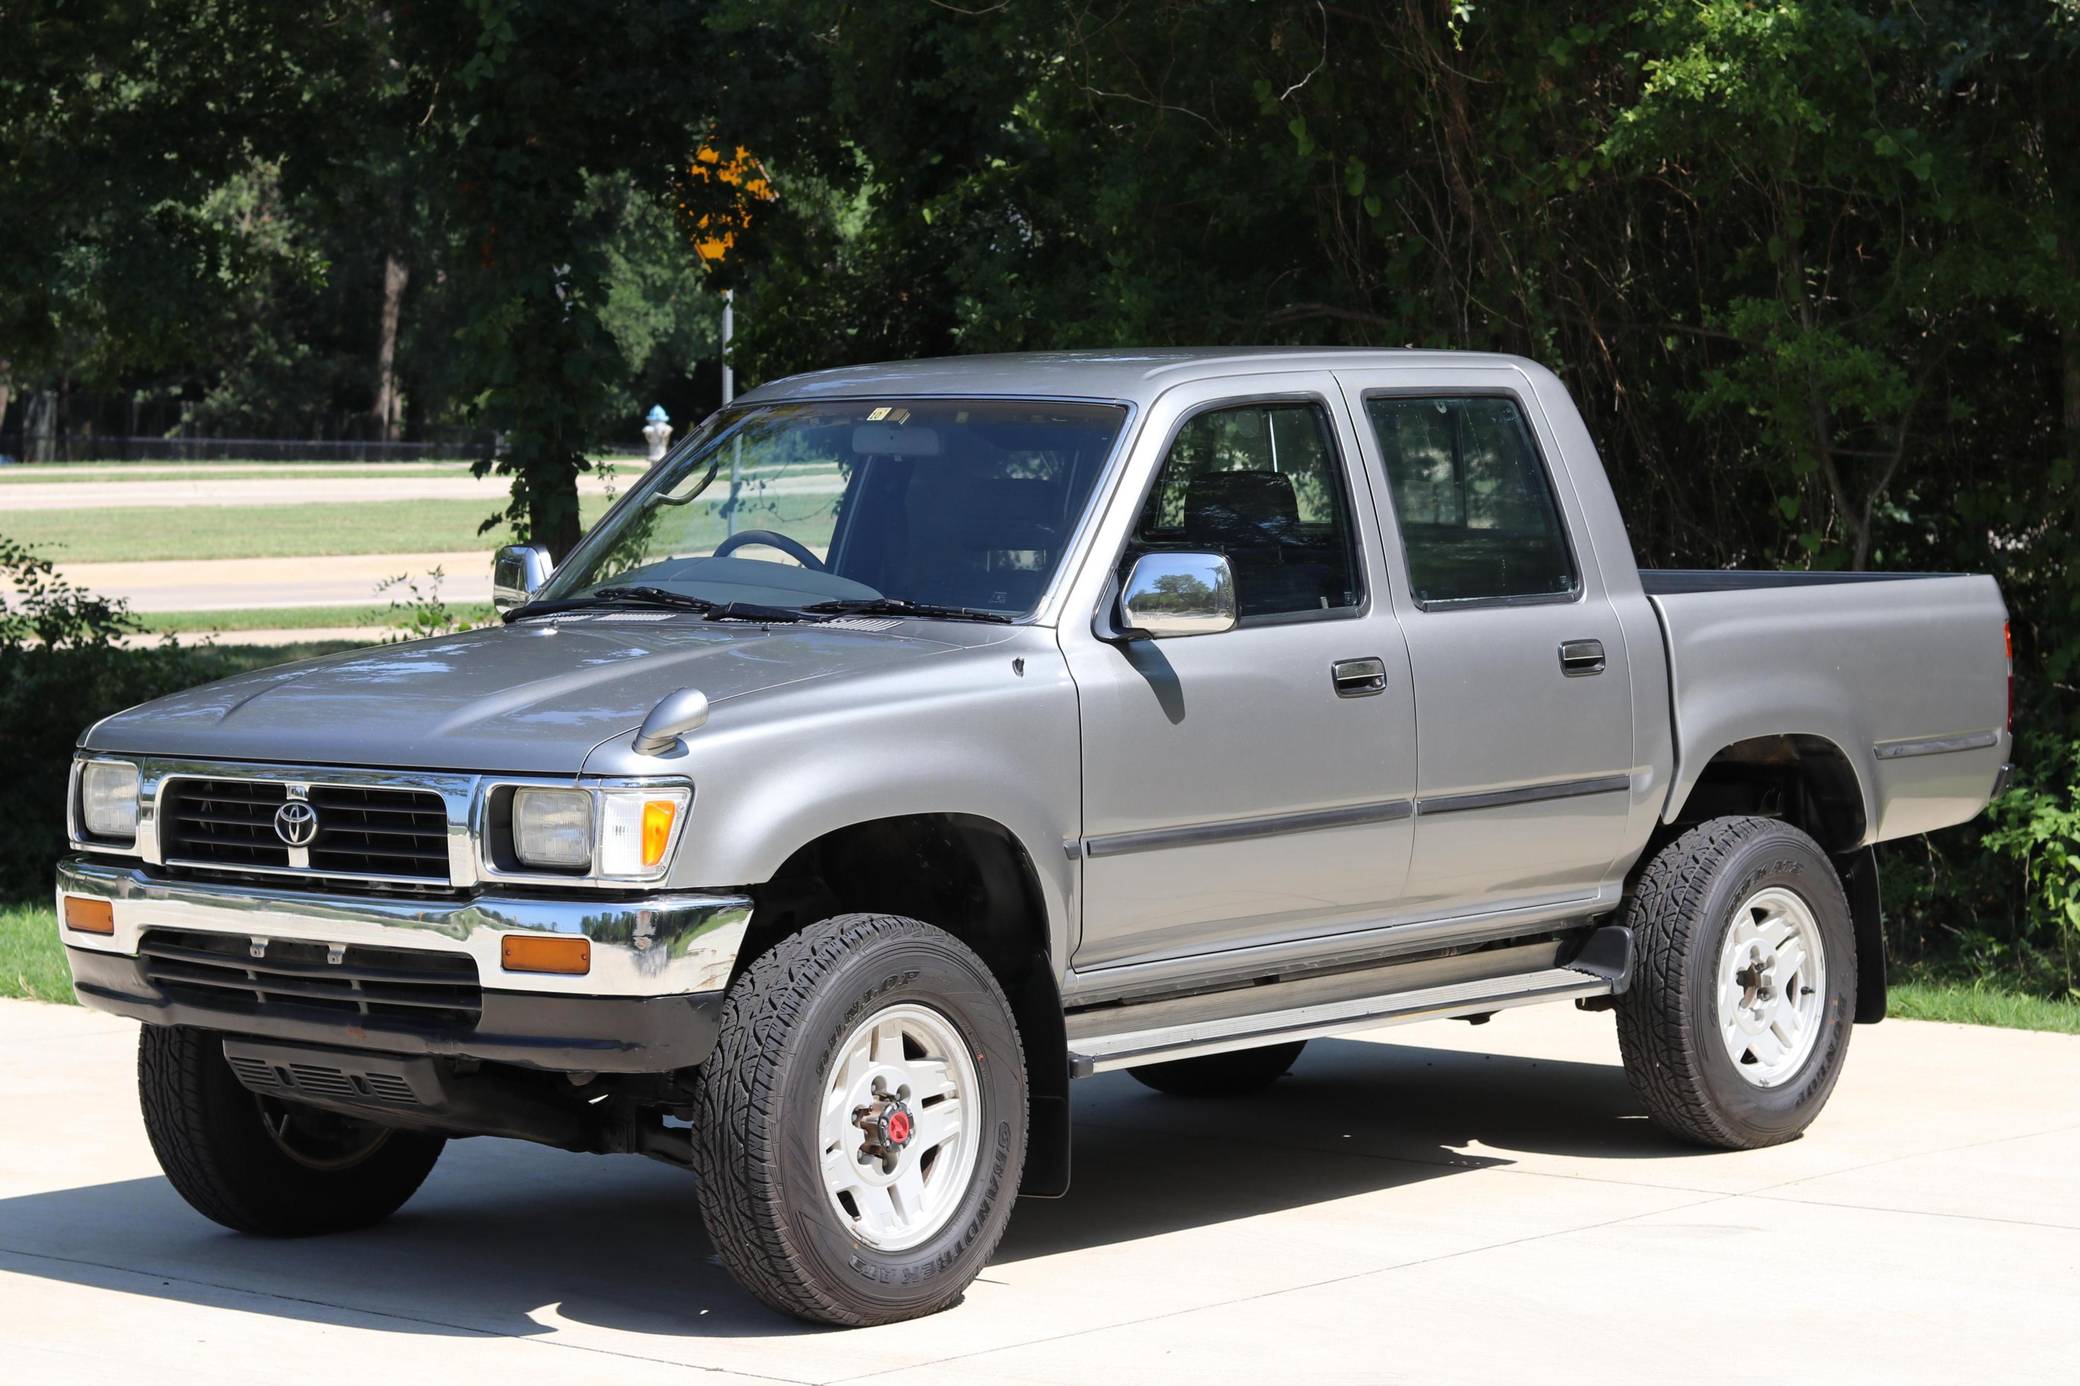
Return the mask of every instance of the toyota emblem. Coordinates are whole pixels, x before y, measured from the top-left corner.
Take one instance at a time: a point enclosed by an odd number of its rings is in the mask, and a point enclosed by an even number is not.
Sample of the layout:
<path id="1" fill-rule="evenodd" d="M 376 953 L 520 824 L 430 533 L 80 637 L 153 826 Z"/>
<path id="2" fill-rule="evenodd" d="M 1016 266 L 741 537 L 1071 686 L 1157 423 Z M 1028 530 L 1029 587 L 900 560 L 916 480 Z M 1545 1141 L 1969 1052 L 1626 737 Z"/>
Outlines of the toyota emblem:
<path id="1" fill-rule="evenodd" d="M 291 847 L 307 847 L 317 836 L 319 826 L 317 814 L 309 803 L 301 800 L 292 800 L 283 804 L 274 816 L 274 831 L 281 841 Z"/>

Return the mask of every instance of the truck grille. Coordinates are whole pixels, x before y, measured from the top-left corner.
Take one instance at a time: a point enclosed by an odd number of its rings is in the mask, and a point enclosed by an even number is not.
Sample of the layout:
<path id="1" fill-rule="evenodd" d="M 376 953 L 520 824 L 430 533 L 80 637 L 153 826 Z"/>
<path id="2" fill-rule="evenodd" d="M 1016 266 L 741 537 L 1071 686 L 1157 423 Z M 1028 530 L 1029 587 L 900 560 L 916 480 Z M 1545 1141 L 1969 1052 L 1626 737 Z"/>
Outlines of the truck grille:
<path id="1" fill-rule="evenodd" d="M 449 878 L 446 811 L 440 796 L 432 791 L 315 785 L 309 789 L 309 801 L 319 813 L 320 832 L 309 851 L 313 871 L 381 875 L 444 882 Z"/>
<path id="2" fill-rule="evenodd" d="M 292 940 L 268 940 L 257 958 L 253 941 L 245 936 L 153 928 L 141 936 L 139 951 L 146 979 L 169 999 L 245 1015 L 371 1017 L 419 1025 L 475 1025 L 483 1003 L 474 958 L 458 953 L 353 945 L 338 949 L 339 961 L 331 961 L 336 945 Z"/>
<path id="3" fill-rule="evenodd" d="M 319 821 L 317 836 L 309 845 L 307 871 L 314 875 L 383 878 L 445 886 L 449 881 L 448 820 L 442 797 L 431 790 L 313 784 L 306 795 Z M 290 847 L 275 833 L 275 815 L 289 798 L 287 784 L 277 781 L 203 778 L 171 778 L 162 790 L 159 814 L 161 851 L 167 862 L 226 871 L 286 871 L 291 868 Z"/>
<path id="4" fill-rule="evenodd" d="M 288 797 L 285 784 L 260 781 L 205 779 L 169 780 L 161 792 L 158 819 L 162 852 L 166 857 L 212 865 L 285 869 L 289 866 L 288 847 L 274 833 L 275 814 Z"/>

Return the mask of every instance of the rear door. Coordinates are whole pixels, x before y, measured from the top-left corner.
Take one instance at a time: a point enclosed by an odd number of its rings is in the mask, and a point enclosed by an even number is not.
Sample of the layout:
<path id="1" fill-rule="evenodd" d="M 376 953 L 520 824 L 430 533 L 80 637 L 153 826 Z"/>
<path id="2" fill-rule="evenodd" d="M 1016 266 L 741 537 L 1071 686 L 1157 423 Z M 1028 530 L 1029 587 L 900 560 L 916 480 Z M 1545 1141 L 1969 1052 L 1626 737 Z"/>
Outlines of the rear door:
<path id="1" fill-rule="evenodd" d="M 1397 575 L 1392 591 L 1413 669 L 1419 737 L 1413 853 L 1401 913 L 1437 917 L 1593 898 L 1625 843 L 1633 759 L 1631 682 L 1619 619 L 1596 569 L 1578 504 L 1524 376 L 1505 367 L 1431 368 L 1340 373 Z"/>

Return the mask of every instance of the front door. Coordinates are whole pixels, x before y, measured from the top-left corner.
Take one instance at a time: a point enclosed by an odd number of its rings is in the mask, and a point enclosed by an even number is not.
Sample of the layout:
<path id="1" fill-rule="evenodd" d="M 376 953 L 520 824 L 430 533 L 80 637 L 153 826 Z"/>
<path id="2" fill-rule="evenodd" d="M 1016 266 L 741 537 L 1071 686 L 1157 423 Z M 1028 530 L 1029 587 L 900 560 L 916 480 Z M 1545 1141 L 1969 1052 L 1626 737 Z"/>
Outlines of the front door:
<path id="1" fill-rule="evenodd" d="M 1240 623 L 1226 633 L 1109 643 L 1078 622 L 1064 622 L 1062 640 L 1079 693 L 1083 729 L 1085 906 L 1074 966 L 1081 973 L 1323 935 L 1377 921 L 1401 892 L 1410 846 L 1415 764 L 1414 704 L 1401 632 L 1385 597 L 1376 528 L 1350 473 L 1355 439 L 1331 378 L 1304 372 L 1265 379 L 1263 393 L 1243 393 L 1235 380 L 1182 387 L 1157 403 L 1122 486 L 1137 498 L 1130 530 L 1099 535 L 1100 553 L 1120 576 L 1144 553 L 1163 550 L 1223 553 L 1233 570 Z"/>
<path id="2" fill-rule="evenodd" d="M 1521 376 L 1496 369 L 1469 373 L 1440 389 L 1434 373 L 1343 373 L 1342 377 L 1378 489 L 1380 522 L 1398 542 L 1396 597 L 1413 667 L 1421 731 L 1414 850 L 1401 913 L 1428 918 L 1562 904 L 1594 898 L 1627 840 L 1634 758 L 1631 682 L 1625 638 L 1588 546 L 1570 538 L 1585 532 L 1578 506 Z"/>

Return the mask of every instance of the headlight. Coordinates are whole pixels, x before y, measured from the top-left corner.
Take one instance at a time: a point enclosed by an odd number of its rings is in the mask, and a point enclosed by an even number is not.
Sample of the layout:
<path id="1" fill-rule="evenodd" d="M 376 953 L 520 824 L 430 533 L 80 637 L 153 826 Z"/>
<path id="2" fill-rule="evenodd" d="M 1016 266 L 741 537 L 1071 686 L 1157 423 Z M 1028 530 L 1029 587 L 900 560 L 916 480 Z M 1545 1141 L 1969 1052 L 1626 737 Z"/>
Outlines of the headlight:
<path id="1" fill-rule="evenodd" d="M 663 875 L 682 826 L 691 791 L 683 787 L 618 786 L 589 789 L 517 787 L 513 793 L 511 816 L 512 855 L 526 868 L 587 872 L 596 877 L 645 880 Z"/>
<path id="2" fill-rule="evenodd" d="M 519 788 L 514 793 L 512 817 L 514 855 L 525 865 L 547 869 L 584 870 L 591 864 L 593 839 L 593 799 L 590 790 Z"/>
<path id="3" fill-rule="evenodd" d="M 127 843 L 135 840 L 138 816 L 139 772 L 135 764 L 115 761 L 89 761 L 83 765 L 80 778 L 81 818 L 87 834 L 96 838 Z"/>

